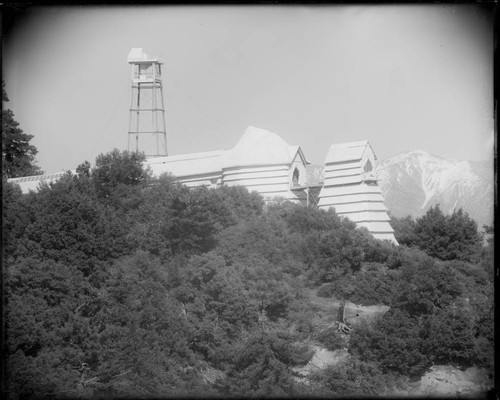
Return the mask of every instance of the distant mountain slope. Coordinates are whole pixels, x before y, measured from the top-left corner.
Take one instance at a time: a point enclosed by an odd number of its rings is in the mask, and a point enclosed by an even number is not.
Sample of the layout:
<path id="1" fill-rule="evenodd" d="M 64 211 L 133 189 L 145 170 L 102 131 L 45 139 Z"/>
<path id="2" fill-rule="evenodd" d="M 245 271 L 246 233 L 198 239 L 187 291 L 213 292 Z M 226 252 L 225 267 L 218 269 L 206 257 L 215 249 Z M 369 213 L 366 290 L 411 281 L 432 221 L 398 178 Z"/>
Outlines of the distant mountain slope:
<path id="1" fill-rule="evenodd" d="M 379 163 L 377 167 L 377 174 L 380 180 L 379 185 L 385 197 L 386 205 L 393 216 L 400 217 L 410 215 L 418 217 L 426 213 L 427 209 L 439 203 L 444 213 L 450 213 L 455 209 L 462 208 L 473 218 L 478 222 L 478 226 L 481 230 L 483 224 L 493 225 L 494 188 L 493 183 L 493 165 L 483 162 L 460 161 L 440 158 L 429 154 L 423 151 L 413 151 L 395 156 Z"/>

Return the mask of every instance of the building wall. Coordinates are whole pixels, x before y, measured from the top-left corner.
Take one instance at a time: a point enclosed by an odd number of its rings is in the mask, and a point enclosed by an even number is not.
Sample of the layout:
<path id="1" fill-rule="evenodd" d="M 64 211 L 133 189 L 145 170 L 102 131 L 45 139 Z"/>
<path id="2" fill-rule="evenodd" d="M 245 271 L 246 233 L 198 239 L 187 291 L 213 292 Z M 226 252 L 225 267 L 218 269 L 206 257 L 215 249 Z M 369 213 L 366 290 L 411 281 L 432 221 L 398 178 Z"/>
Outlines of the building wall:
<path id="1" fill-rule="evenodd" d="M 250 192 L 255 191 L 268 200 L 278 197 L 293 201 L 299 201 L 299 197 L 294 193 L 290 189 L 292 178 L 293 170 L 300 167 L 296 162 L 291 165 L 278 165 L 256 166 L 243 166 L 228 168 L 224 168 L 222 180 L 223 184 L 229 186 L 245 186 Z M 302 166 L 302 175 L 305 175 L 305 166 Z"/>
<path id="2" fill-rule="evenodd" d="M 292 201 L 300 201 L 304 197 L 300 191 L 290 190 L 292 185 L 293 173 L 296 168 L 299 173 L 299 184 L 304 186 L 306 175 L 306 168 L 299 154 L 290 165 L 286 164 L 278 164 L 247 166 L 238 166 L 226 167 L 206 173 L 191 173 L 185 168 L 181 168 L 180 163 L 184 163 L 184 160 L 173 162 L 150 161 L 153 173 L 157 177 L 166 172 L 170 173 L 176 177 L 177 181 L 189 187 L 203 186 L 212 187 L 218 187 L 222 185 L 231 186 L 245 186 L 250 192 L 255 191 L 264 197 L 265 200 L 270 200 L 278 197 Z M 192 163 L 200 163 L 200 160 L 191 160 Z M 208 169 L 200 167 L 196 170 Z"/>
<path id="3" fill-rule="evenodd" d="M 222 182 L 222 177 L 220 173 L 211 173 L 209 174 L 205 174 L 184 176 L 176 179 L 181 183 L 188 187 L 207 186 L 205 187 L 215 188 L 221 186 Z"/>
<path id="4" fill-rule="evenodd" d="M 323 209 L 334 208 L 337 214 L 348 218 L 361 227 L 365 227 L 376 239 L 387 240 L 397 243 L 392 229 L 382 193 L 375 180 L 365 178 L 372 176 L 372 172 L 365 172 L 365 167 L 367 162 L 371 163 L 372 171 L 375 167 L 375 156 L 368 143 L 355 159 L 344 159 L 340 156 L 331 159 L 343 161 L 326 162 L 324 175 L 325 179 L 324 185 L 320 192 L 318 206 Z M 339 147 L 338 152 L 344 151 Z"/>

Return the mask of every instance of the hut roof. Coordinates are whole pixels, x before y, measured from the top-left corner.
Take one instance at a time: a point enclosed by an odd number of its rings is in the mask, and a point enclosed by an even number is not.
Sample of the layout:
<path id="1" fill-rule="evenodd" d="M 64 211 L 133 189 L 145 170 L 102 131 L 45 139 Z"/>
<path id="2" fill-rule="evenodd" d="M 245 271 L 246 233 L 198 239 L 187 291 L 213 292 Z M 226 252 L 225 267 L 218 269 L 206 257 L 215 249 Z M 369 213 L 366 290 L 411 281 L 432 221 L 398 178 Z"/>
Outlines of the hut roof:
<path id="1" fill-rule="evenodd" d="M 142 63 L 157 62 L 160 61 L 156 58 L 151 58 L 144 52 L 143 48 L 132 48 L 128 55 L 127 59 L 128 63 Z"/>
<path id="2" fill-rule="evenodd" d="M 351 161 L 356 161 L 361 159 L 366 149 L 369 148 L 376 158 L 375 154 L 368 141 L 364 139 L 364 141 L 351 142 L 331 145 L 325 160 L 325 164 L 332 163 Z"/>

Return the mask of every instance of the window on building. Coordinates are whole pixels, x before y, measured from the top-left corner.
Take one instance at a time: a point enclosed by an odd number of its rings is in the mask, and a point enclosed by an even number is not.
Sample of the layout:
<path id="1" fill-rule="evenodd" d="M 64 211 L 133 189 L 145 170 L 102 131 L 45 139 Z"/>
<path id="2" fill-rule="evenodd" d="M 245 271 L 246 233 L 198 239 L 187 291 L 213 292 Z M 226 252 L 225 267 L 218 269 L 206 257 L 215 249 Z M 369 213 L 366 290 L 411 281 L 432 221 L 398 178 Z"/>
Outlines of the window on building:
<path id="1" fill-rule="evenodd" d="M 371 171 L 372 171 L 373 168 L 371 163 L 369 159 L 365 164 L 364 167 L 364 172 L 367 173 Z"/>
<path id="2" fill-rule="evenodd" d="M 297 168 L 295 168 L 292 177 L 292 185 L 294 186 L 298 186 L 299 184 L 299 172 Z"/>

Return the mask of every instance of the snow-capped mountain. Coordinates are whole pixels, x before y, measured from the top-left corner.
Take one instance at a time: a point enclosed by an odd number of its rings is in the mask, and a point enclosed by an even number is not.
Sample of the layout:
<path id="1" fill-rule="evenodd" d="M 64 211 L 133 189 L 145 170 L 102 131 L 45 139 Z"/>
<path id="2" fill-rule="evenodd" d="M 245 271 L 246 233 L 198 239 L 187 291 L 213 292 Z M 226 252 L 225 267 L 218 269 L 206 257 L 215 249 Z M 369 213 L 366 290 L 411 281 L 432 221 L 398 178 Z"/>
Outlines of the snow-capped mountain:
<path id="1" fill-rule="evenodd" d="M 455 209 L 461 208 L 468 213 L 471 218 L 475 219 L 480 230 L 484 224 L 493 225 L 494 188 L 493 181 L 493 164 L 480 162 L 462 161 L 439 158 L 422 151 L 413 151 L 406 153 L 400 154 L 378 163 L 376 170 L 379 181 L 379 185 L 385 198 L 385 203 L 393 216 L 400 217 L 410 215 L 418 217 L 426 213 L 430 207 L 439 204 L 444 213 L 451 213 Z"/>

